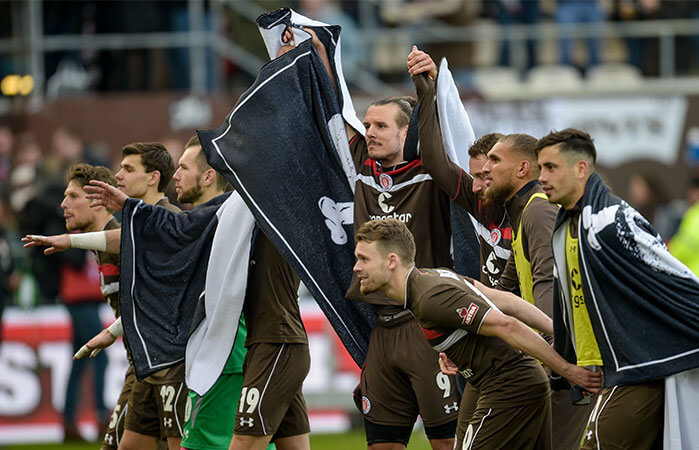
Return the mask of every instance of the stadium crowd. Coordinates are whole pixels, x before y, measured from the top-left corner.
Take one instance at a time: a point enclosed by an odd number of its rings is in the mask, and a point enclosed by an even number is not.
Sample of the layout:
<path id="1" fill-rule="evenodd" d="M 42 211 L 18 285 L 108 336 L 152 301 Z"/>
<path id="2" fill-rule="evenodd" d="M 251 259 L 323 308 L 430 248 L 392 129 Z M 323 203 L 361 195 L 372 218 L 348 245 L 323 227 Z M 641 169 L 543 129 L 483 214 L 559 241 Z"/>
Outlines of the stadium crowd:
<path id="1" fill-rule="evenodd" d="M 403 79 L 399 64 L 385 63 L 399 60 L 392 50 L 412 42 L 376 42 L 368 46 L 362 35 L 365 30 L 388 30 L 401 27 L 409 37 L 411 29 L 425 30 L 435 23 L 449 26 L 492 25 L 498 33 L 511 25 L 562 24 L 608 24 L 662 20 L 699 18 L 699 4 L 690 0 L 401 0 L 367 2 L 320 0 L 299 0 L 288 2 L 258 0 L 250 6 L 267 10 L 287 4 L 310 17 L 343 26 L 343 54 L 347 63 L 347 79 L 352 82 L 355 66 L 367 68 L 374 64 L 382 76 L 391 79 Z M 77 91 L 188 90 L 191 82 L 188 68 L 191 57 L 186 48 L 81 51 L 64 50 L 47 53 L 44 60 L 49 91 L 68 93 Z M 97 35 L 172 32 L 186 32 L 190 29 L 186 0 L 163 1 L 141 1 L 136 9 L 127 2 L 91 1 L 43 2 L 44 9 L 42 29 L 50 36 L 73 35 L 88 37 Z M 495 42 L 485 65 L 514 66 L 525 70 L 541 64 L 558 64 L 574 66 L 584 71 L 600 63 L 626 63 L 637 68 L 646 77 L 660 76 L 660 41 L 658 37 L 628 36 L 608 40 L 591 35 L 583 52 L 577 51 L 572 40 L 561 38 L 552 46 L 542 40 L 527 40 L 525 46 L 524 65 L 514 64 L 515 48 L 510 38 Z M 254 24 L 244 10 L 206 2 L 204 7 L 205 31 L 217 30 L 250 54 L 262 59 L 267 55 L 254 33 Z M 453 68 L 469 71 L 482 65 L 473 41 L 453 42 L 426 42 L 425 47 L 435 58 L 448 57 Z M 674 37 L 674 69 L 678 75 L 696 74 L 699 69 L 699 37 L 695 34 Z M 227 63 L 218 68 L 214 63 L 213 54 L 207 54 L 206 90 L 213 91 L 218 79 L 238 88 L 249 84 L 251 76 L 234 63 Z M 8 21 L 0 27 L 0 38 L 18 35 L 22 31 L 11 19 L 23 5 L 11 2 L 0 4 L 0 16 Z M 21 71 L 24 63 L 17 55 L 0 55 L 0 76 Z"/>

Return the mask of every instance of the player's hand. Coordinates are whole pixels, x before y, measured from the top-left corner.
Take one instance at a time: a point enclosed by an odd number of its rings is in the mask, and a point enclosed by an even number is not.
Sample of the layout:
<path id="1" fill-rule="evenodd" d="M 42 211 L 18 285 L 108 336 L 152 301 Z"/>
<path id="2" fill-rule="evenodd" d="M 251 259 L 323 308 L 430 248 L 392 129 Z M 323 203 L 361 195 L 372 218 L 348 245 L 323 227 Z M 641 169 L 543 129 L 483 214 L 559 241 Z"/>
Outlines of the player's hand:
<path id="1" fill-rule="evenodd" d="M 454 375 L 458 374 L 458 368 L 448 357 L 445 353 L 439 353 L 439 364 L 441 372 L 447 375 Z"/>
<path id="2" fill-rule="evenodd" d="M 280 49 L 277 55 L 279 57 L 288 52 L 294 49 L 296 46 L 293 33 L 290 27 L 284 31 L 282 36 L 282 40 L 285 44 Z M 311 40 L 312 44 L 316 49 L 320 56 L 327 56 L 327 52 L 323 44 L 317 36 L 316 32 L 310 28 L 305 27 L 301 27 L 302 30 L 306 32 L 311 36 Z"/>
<path id="3" fill-rule="evenodd" d="M 323 44 L 317 36 L 317 35 L 313 29 L 305 27 L 301 29 L 310 34 L 312 44 L 316 49 L 319 55 L 327 56 L 327 51 Z"/>
<path id="4" fill-rule="evenodd" d="M 561 374 L 569 381 L 572 386 L 578 385 L 588 392 L 595 394 L 599 392 L 602 387 L 602 383 L 601 372 L 597 371 L 592 371 L 583 367 L 571 364 L 569 364 L 565 374 Z"/>
<path id="5" fill-rule="evenodd" d="M 420 50 L 416 46 L 412 46 L 412 50 L 408 56 L 407 62 L 408 72 L 412 77 L 421 73 L 427 73 L 428 76 L 434 80 L 437 78 L 438 72 L 437 66 L 428 54 Z"/>
<path id="6" fill-rule="evenodd" d="M 109 184 L 95 180 L 91 180 L 89 184 L 84 186 L 84 190 L 88 192 L 86 197 L 91 200 L 90 207 L 104 206 L 106 208 L 112 211 L 121 211 L 126 201 L 129 197 L 117 188 Z"/>
<path id="7" fill-rule="evenodd" d="M 295 48 L 295 44 L 293 32 L 292 32 L 290 27 L 287 27 L 282 36 L 282 41 L 285 45 L 281 47 L 277 54 L 277 58 L 290 51 Z"/>
<path id="8" fill-rule="evenodd" d="M 62 252 L 71 248 L 71 243 L 68 234 L 63 234 L 61 235 L 48 236 L 36 235 L 27 235 L 21 239 L 25 248 L 41 246 L 49 247 L 43 251 L 45 255 L 50 255 L 57 252 Z"/>
<path id="9" fill-rule="evenodd" d="M 92 338 L 75 353 L 72 359 L 80 359 L 89 353 L 91 358 L 93 358 L 103 349 L 113 344 L 118 339 L 110 333 L 108 329 L 104 329 L 97 335 Z"/>

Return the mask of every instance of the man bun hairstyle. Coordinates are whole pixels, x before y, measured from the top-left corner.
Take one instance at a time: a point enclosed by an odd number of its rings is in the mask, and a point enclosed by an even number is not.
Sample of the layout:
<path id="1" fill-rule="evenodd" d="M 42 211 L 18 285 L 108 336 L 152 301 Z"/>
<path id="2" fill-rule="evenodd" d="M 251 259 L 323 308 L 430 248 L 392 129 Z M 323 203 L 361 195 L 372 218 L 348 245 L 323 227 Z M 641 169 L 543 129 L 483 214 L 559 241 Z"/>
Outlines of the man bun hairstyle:
<path id="1" fill-rule="evenodd" d="M 381 106 L 390 104 L 394 104 L 400 109 L 395 119 L 399 129 L 409 124 L 414 109 L 418 100 L 410 96 L 391 96 L 376 101 L 371 104 L 371 106 Z"/>
<path id="2" fill-rule="evenodd" d="M 414 264 L 416 249 L 413 235 L 404 223 L 394 218 L 390 218 L 385 220 L 371 220 L 366 222 L 360 227 L 355 236 L 355 242 L 365 241 L 366 242 L 377 242 L 380 249 L 384 254 L 395 253 L 399 256 L 404 265 L 410 265 Z"/>
<path id="3" fill-rule="evenodd" d="M 596 162 L 596 157 L 597 153 L 592 139 L 588 133 L 574 128 L 567 128 L 560 131 L 553 131 L 536 142 L 536 152 L 537 156 L 542 149 L 546 147 L 558 145 L 560 153 L 578 153 L 586 156 L 591 160 L 593 167 Z"/>
<path id="4" fill-rule="evenodd" d="M 122 158 L 132 154 L 140 155 L 142 163 L 147 173 L 151 173 L 156 170 L 160 173 L 160 177 L 158 185 L 158 192 L 165 192 L 170 181 L 175 171 L 175 166 L 171 156 L 167 150 L 161 143 L 155 142 L 135 142 L 122 147 Z"/>
<path id="5" fill-rule="evenodd" d="M 487 156 L 487 154 L 490 150 L 498 141 L 505 136 L 501 133 L 489 133 L 482 136 L 472 144 L 468 151 L 469 156 L 474 158 L 481 155 Z"/>

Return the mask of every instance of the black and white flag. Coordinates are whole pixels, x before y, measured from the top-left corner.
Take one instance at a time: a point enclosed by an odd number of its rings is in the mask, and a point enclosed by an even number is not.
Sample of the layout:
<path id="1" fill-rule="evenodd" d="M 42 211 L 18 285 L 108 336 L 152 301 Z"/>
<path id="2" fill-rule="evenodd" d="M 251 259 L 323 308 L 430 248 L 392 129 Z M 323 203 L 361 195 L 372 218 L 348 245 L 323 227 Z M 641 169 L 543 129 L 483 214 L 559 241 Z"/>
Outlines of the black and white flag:
<path id="1" fill-rule="evenodd" d="M 375 315 L 371 305 L 346 300 L 344 295 L 349 285 L 354 263 L 354 247 L 352 217 L 355 168 L 350 154 L 345 127 L 345 120 L 360 127 L 350 103 L 339 104 L 331 81 L 310 39 L 300 42 L 298 38 L 296 48 L 264 65 L 255 83 L 240 98 L 223 125 L 211 131 L 199 131 L 199 137 L 209 164 L 224 175 L 246 202 L 258 225 L 294 269 L 319 305 L 357 364 L 363 364 Z M 306 25 L 314 29 L 331 56 L 331 63 L 336 64 L 340 28 L 312 22 L 299 23 L 304 19 L 286 8 L 258 18 L 258 25 L 279 41 L 284 30 L 291 25 Z M 343 80 L 336 78 L 337 84 L 346 90 Z M 295 32 L 308 34 L 296 28 Z"/>

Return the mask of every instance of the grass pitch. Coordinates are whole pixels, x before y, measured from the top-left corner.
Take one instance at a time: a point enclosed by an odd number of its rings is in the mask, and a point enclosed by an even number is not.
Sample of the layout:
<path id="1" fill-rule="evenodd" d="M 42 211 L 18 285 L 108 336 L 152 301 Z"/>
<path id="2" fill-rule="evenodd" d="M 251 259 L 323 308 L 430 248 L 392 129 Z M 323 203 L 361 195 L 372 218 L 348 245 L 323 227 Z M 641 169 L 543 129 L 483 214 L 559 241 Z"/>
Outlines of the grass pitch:
<path id="1" fill-rule="evenodd" d="M 341 434 L 311 434 L 310 438 L 311 448 L 314 450 L 351 450 L 366 449 L 365 435 L 363 430 L 354 430 Z M 55 449 L 68 450 L 95 450 L 99 448 L 99 445 L 95 443 L 88 443 L 86 444 L 39 444 L 0 446 L 0 450 L 51 450 Z M 413 433 L 408 449 L 413 450 L 430 450 L 429 443 L 425 436 L 423 431 L 420 430 Z"/>

